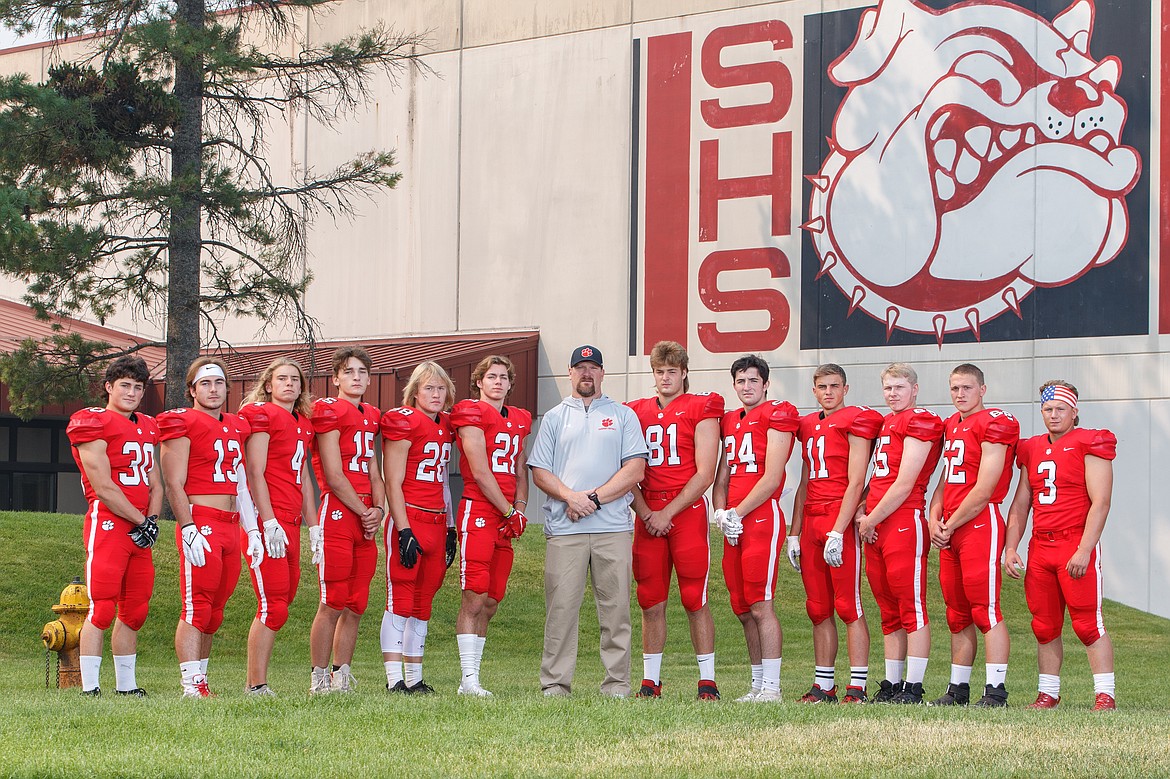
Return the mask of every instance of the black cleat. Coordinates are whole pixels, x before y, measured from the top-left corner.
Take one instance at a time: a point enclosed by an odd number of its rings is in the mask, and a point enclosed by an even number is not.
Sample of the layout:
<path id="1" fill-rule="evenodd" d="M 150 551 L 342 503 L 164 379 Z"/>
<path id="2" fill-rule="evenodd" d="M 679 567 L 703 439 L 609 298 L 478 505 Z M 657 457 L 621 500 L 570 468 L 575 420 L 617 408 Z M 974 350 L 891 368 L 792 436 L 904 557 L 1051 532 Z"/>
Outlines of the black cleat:
<path id="1" fill-rule="evenodd" d="M 634 697 L 639 698 L 660 698 L 662 685 L 661 682 L 656 684 L 651 680 L 647 679 L 643 679 L 639 690 Z"/>
<path id="2" fill-rule="evenodd" d="M 842 699 L 842 704 L 865 704 L 869 702 L 865 688 L 853 686 L 847 686 L 845 695 Z"/>
<path id="3" fill-rule="evenodd" d="M 872 698 L 871 702 L 876 704 L 893 703 L 895 698 L 902 692 L 905 684 L 902 680 L 897 683 L 892 683 L 887 680 L 882 680 L 879 685 L 880 689 Z"/>
<path id="4" fill-rule="evenodd" d="M 1004 684 L 994 686 L 990 685 L 985 685 L 985 692 L 982 698 L 975 703 L 974 706 L 984 708 L 1007 707 L 1008 693 Z"/>
<path id="5" fill-rule="evenodd" d="M 409 694 L 410 690 L 406 686 L 404 680 L 399 679 L 392 688 L 387 682 L 386 687 L 388 692 L 392 693 Z"/>
<path id="6" fill-rule="evenodd" d="M 141 698 L 147 697 L 147 692 L 141 687 L 125 691 L 121 690 L 116 690 L 116 695 L 121 696 L 131 696 Z"/>
<path id="7" fill-rule="evenodd" d="M 413 695 L 428 695 L 436 693 L 434 689 L 424 681 L 420 680 L 415 684 L 406 688 L 406 693 Z"/>
<path id="8" fill-rule="evenodd" d="M 101 696 L 101 691 L 100 687 L 96 687 L 91 690 L 81 690 L 81 695 L 86 697 L 90 697 L 97 698 Z"/>
<path id="9" fill-rule="evenodd" d="M 929 703 L 930 706 L 967 706 L 970 701 L 970 687 L 969 683 L 962 683 L 960 684 L 950 683 L 945 694 Z"/>
<path id="10" fill-rule="evenodd" d="M 895 704 L 910 705 L 921 705 L 923 702 L 924 690 L 921 682 L 910 684 L 912 683 L 905 682 L 902 690 L 891 702 Z"/>

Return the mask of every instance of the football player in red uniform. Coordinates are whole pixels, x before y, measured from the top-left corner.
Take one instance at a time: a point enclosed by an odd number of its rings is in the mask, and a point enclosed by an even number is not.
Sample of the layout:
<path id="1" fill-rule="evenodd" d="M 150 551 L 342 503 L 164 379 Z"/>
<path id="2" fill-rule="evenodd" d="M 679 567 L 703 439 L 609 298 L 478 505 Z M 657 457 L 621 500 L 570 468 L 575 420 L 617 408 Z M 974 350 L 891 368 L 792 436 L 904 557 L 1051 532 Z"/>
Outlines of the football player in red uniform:
<path id="1" fill-rule="evenodd" d="M 714 481 L 720 450 L 720 421 L 725 411 L 723 397 L 715 393 L 689 394 L 688 356 L 681 344 L 663 340 L 652 347 L 650 358 L 656 392 L 655 396 L 626 403 L 637 413 L 650 454 L 642 482 L 634 491 L 633 507 L 641 522 L 635 522 L 632 557 L 639 604 L 642 610 L 643 680 L 637 697 L 659 697 L 661 693 L 661 666 L 667 631 L 666 602 L 673 568 L 678 577 L 680 597 L 688 616 L 691 637 L 699 668 L 698 699 L 718 701 L 719 693 L 715 680 L 714 624 L 706 596 L 710 562 L 709 506 L 704 494 Z"/>
<path id="2" fill-rule="evenodd" d="M 1017 580 L 1025 565 L 1017 550 L 1031 512 L 1034 518 L 1024 588 L 1038 645 L 1039 691 L 1036 701 L 1027 708 L 1052 709 L 1060 702 L 1060 672 L 1063 660 L 1062 632 L 1066 605 L 1077 636 L 1086 647 L 1096 695 L 1094 710 L 1116 709 L 1113 647 L 1102 618 L 1102 580 L 1099 542 L 1110 508 L 1113 479 L 1112 461 L 1116 458 L 1116 438 L 1111 431 L 1078 428 L 1078 390 L 1063 380 L 1052 380 L 1040 387 L 1041 412 L 1047 433 L 1022 441 L 1016 454 L 1021 476 L 1008 516 L 1004 571 Z"/>
<path id="3" fill-rule="evenodd" d="M 974 704 L 981 707 L 1007 706 L 1006 677 L 1010 640 L 1000 607 L 1001 571 L 999 563 L 1005 547 L 1005 522 L 1000 507 L 1010 485 L 1015 449 L 1019 439 L 1019 423 L 1013 416 L 995 408 L 985 408 L 983 400 L 986 390 L 983 372 L 972 364 L 961 364 L 951 372 L 949 382 L 952 401 L 957 411 L 944 424 L 943 471 L 930 504 L 931 541 L 940 551 L 940 580 L 951 637 L 951 676 L 947 691 L 931 705 L 966 705 L 970 698 L 970 678 L 977 647 L 976 627 L 984 636 L 986 667 L 985 694 Z"/>
<path id="4" fill-rule="evenodd" d="M 162 441 L 160 458 L 170 503 L 176 519 L 176 542 L 180 555 L 181 614 L 174 635 L 184 697 L 210 697 L 207 676 L 213 638 L 223 620 L 224 606 L 236 587 L 241 570 L 241 535 L 237 526 L 243 527 L 252 568 L 261 565 L 264 547 L 243 470 L 244 443 L 249 429 L 240 416 L 222 411 L 229 393 L 225 365 L 218 359 L 204 356 L 193 361 L 186 374 L 186 386 L 194 406 L 165 412 L 157 417 Z"/>
<path id="5" fill-rule="evenodd" d="M 313 407 L 312 422 L 315 434 L 313 445 L 313 468 L 322 491 L 317 527 L 321 532 L 322 550 L 318 570 L 320 601 L 310 634 L 311 661 L 315 678 L 324 677 L 332 659 L 330 691 L 347 693 L 353 689 L 352 662 L 360 621 L 368 603 L 370 583 L 376 570 L 377 556 L 375 536 L 385 516 L 385 493 L 374 447 L 382 412 L 362 399 L 370 383 L 371 357 L 361 347 L 344 347 L 335 351 L 332 358 L 333 385 L 338 388 L 338 397 L 318 399 Z"/>
<path id="6" fill-rule="evenodd" d="M 159 434 L 154 419 L 138 411 L 150 373 L 141 357 L 125 356 L 111 362 L 103 375 L 103 385 L 108 398 L 107 406 L 81 409 L 72 416 L 66 430 L 80 472 L 88 507 L 85 519 L 86 581 L 91 604 L 80 634 L 80 659 L 83 695 L 100 696 L 99 678 L 105 631 L 114 623 L 111 644 L 114 659 L 117 694 L 143 697 L 146 693 L 136 683 L 137 633 L 146 619 L 155 576 L 151 551 L 158 534 L 157 518 L 163 499 L 163 481 L 154 475 L 155 455 Z"/>
<path id="7" fill-rule="evenodd" d="M 457 551 L 447 472 L 454 435 L 449 412 L 453 404 L 454 384 L 444 369 L 435 362 L 427 361 L 416 366 L 404 389 L 404 406 L 384 412 L 380 425 L 383 441 L 383 470 L 390 515 L 384 526 L 386 551 L 387 603 L 382 622 L 380 638 L 389 691 L 413 694 L 430 694 L 435 690 L 422 679 L 422 665 L 433 600 Z"/>
<path id="8" fill-rule="evenodd" d="M 864 509 L 859 509 L 856 519 L 860 538 L 869 544 L 865 554 L 867 578 L 879 607 L 883 630 L 886 677 L 872 700 L 876 703 L 922 704 L 924 679 L 930 652 L 930 633 L 926 602 L 927 563 L 930 544 L 928 523 L 925 511 L 925 491 L 941 454 L 943 422 L 935 413 L 916 407 L 919 386 L 916 371 L 906 363 L 893 363 L 881 373 L 883 396 L 891 412 L 884 418 L 873 455 L 873 471 L 868 486 Z"/>
<path id="9" fill-rule="evenodd" d="M 835 664 L 839 639 L 833 610 L 846 625 L 848 654 L 850 659 L 850 680 L 842 700 L 846 703 L 866 703 L 870 638 L 861 603 L 862 549 L 853 520 L 862 498 L 867 469 L 873 446 L 882 425 L 882 416 L 870 408 L 844 405 L 849 388 L 844 369 L 834 364 L 821 365 L 813 374 L 813 392 L 821 409 L 801 418 L 799 433 L 803 462 L 802 478 L 794 500 L 792 533 L 799 538 L 789 538 L 790 547 L 809 553 L 799 556 L 800 570 L 806 593 L 806 610 L 813 625 L 815 673 L 814 685 L 800 701 L 808 703 L 836 702 Z"/>
<path id="10" fill-rule="evenodd" d="M 258 604 L 257 613 L 249 631 L 247 684 L 250 690 L 266 690 L 268 667 L 277 632 L 285 623 L 300 580 L 300 525 L 310 521 L 310 543 L 314 564 L 319 563 L 322 552 L 321 528 L 317 527 L 309 460 L 313 433 L 308 383 L 300 366 L 288 358 L 277 358 L 261 374 L 239 413 L 251 428 L 245 446 L 246 471 L 250 490 L 263 525 L 266 555 L 262 563 L 250 573 Z M 329 677 L 311 677 L 311 686 L 315 692 L 328 691 Z"/>
<path id="11" fill-rule="evenodd" d="M 456 514 L 461 550 L 460 580 L 462 593 L 456 625 L 456 635 L 462 675 L 458 693 L 486 697 L 492 694 L 481 686 L 479 676 L 487 628 L 505 594 L 513 559 L 512 539 L 521 536 L 526 525 L 528 482 L 524 441 L 533 427 L 529 411 L 504 404 L 515 381 L 514 365 L 507 357 L 492 355 L 481 360 L 471 374 L 471 384 L 478 390 L 479 400 L 464 400 L 455 405 L 450 416 L 465 469 L 463 498 Z"/>
<path id="12" fill-rule="evenodd" d="M 720 425 L 724 444 L 713 489 L 716 522 L 725 535 L 723 569 L 733 611 L 742 623 L 752 669 L 752 688 L 740 701 L 779 702 L 782 632 L 773 605 L 779 557 L 786 526 L 779 502 L 783 488 L 786 464 L 792 451 L 800 417 L 795 407 L 785 401 L 768 401 L 769 365 L 758 355 L 744 355 L 731 365 L 733 385 L 743 408 L 726 412 Z M 789 560 L 796 564 L 792 549 Z"/>

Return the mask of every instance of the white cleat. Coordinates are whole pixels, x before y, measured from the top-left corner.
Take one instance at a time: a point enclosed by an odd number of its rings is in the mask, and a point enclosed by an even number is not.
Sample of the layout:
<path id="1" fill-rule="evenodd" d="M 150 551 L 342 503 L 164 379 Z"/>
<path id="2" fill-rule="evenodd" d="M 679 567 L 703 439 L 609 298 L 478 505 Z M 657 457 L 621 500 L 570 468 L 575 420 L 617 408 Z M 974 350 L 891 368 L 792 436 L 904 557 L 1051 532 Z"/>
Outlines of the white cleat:
<path id="1" fill-rule="evenodd" d="M 356 680 L 351 672 L 344 670 L 340 670 L 332 672 L 330 686 L 330 692 L 346 693 L 355 692 L 357 685 Z"/>
<path id="2" fill-rule="evenodd" d="M 464 682 L 461 682 L 458 689 L 458 694 L 479 697 L 493 697 L 493 693 L 485 689 L 477 683 L 468 684 Z"/>
<path id="3" fill-rule="evenodd" d="M 762 691 L 760 688 L 752 687 L 749 692 L 734 700 L 738 703 L 751 702 L 755 701 Z"/>
<path id="4" fill-rule="evenodd" d="M 761 690 L 754 699 L 755 702 L 774 703 L 778 703 L 782 702 L 782 691 L 778 689 L 776 690 Z"/>
<path id="5" fill-rule="evenodd" d="M 331 673 L 327 670 L 323 669 L 319 671 L 315 670 L 311 672 L 311 683 L 309 691 L 309 695 L 327 694 L 331 692 Z"/>
<path id="6" fill-rule="evenodd" d="M 266 684 L 254 688 L 246 686 L 244 690 L 246 696 L 255 697 L 277 697 L 277 694 Z"/>

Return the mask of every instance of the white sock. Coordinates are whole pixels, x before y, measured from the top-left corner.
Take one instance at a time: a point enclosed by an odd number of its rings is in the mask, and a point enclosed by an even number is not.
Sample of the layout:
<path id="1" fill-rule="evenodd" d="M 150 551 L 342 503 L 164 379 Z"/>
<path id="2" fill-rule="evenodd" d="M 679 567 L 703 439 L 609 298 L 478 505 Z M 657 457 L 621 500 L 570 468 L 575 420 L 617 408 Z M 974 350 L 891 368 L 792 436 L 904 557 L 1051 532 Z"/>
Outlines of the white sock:
<path id="1" fill-rule="evenodd" d="M 407 618 L 385 611 L 383 617 L 380 632 L 380 643 L 382 653 L 401 654 L 403 649 L 403 637 L 407 622 Z"/>
<path id="2" fill-rule="evenodd" d="M 886 674 L 886 679 L 895 685 L 903 680 L 906 664 L 906 660 L 892 660 L 888 658 L 885 660 Z"/>
<path id="3" fill-rule="evenodd" d="M 850 681 L 849 686 L 856 687 L 864 690 L 867 686 L 868 674 L 868 666 L 851 666 L 850 671 Z"/>
<path id="4" fill-rule="evenodd" d="M 195 676 L 202 673 L 199 661 L 188 661 L 179 663 L 181 675 L 181 684 L 186 687 L 194 684 Z"/>
<path id="5" fill-rule="evenodd" d="M 643 678 L 651 681 L 655 684 L 660 684 L 662 653 L 643 653 L 643 659 L 644 669 Z"/>
<path id="6" fill-rule="evenodd" d="M 422 681 L 422 663 L 404 662 L 405 676 L 405 680 L 407 687 L 411 687 Z"/>
<path id="7" fill-rule="evenodd" d="M 395 687 L 398 682 L 403 680 L 403 663 L 399 660 L 397 661 L 385 661 L 384 664 L 388 686 L 391 688 Z"/>
<path id="8" fill-rule="evenodd" d="M 782 658 L 764 658 L 762 662 L 763 673 L 762 684 L 763 691 L 778 691 L 780 688 L 780 675 Z"/>
<path id="9" fill-rule="evenodd" d="M 1110 673 L 1093 674 L 1094 686 L 1094 694 L 1105 693 L 1115 698 L 1115 672 L 1108 672 Z"/>
<path id="10" fill-rule="evenodd" d="M 479 684 L 475 648 L 477 636 L 473 634 L 456 634 L 462 677 L 467 686 L 474 686 Z"/>
<path id="11" fill-rule="evenodd" d="M 136 654 L 128 655 L 113 655 L 116 681 L 116 690 L 123 691 L 129 691 L 137 688 L 135 668 L 136 664 Z"/>
<path id="12" fill-rule="evenodd" d="M 428 621 L 411 617 L 407 619 L 407 624 L 403 642 L 403 654 L 406 656 L 422 658 L 425 652 L 425 641 L 428 631 Z"/>
<path id="13" fill-rule="evenodd" d="M 1054 698 L 1059 698 L 1060 694 L 1061 679 L 1059 675 L 1044 674 L 1040 673 L 1038 683 L 1038 692 L 1049 695 Z"/>
<path id="14" fill-rule="evenodd" d="M 201 663 L 200 664 L 200 673 L 206 676 L 208 672 L 209 658 L 203 658 L 197 662 Z"/>
<path id="15" fill-rule="evenodd" d="M 924 679 L 928 663 L 928 658 L 924 657 L 920 657 L 908 656 L 906 662 L 906 682 L 909 684 L 921 683 Z"/>
<path id="16" fill-rule="evenodd" d="M 950 683 L 960 685 L 965 683 L 969 685 L 972 672 L 972 666 L 965 666 L 952 663 L 951 668 Z"/>
<path id="17" fill-rule="evenodd" d="M 814 683 L 823 691 L 829 691 L 835 687 L 835 667 L 831 666 L 815 666 Z"/>
<path id="18" fill-rule="evenodd" d="M 711 681 L 715 681 L 715 655 L 713 651 L 712 653 L 700 654 L 696 655 L 699 671 L 700 680 Z"/>
<path id="19" fill-rule="evenodd" d="M 762 689 L 764 671 L 763 670 L 764 666 L 761 664 L 752 664 L 751 667 L 752 690 L 758 690 Z"/>
<path id="20" fill-rule="evenodd" d="M 986 663 L 986 684 L 995 687 L 1006 683 L 1006 677 L 1008 665 L 1005 663 L 1000 664 Z"/>
<path id="21" fill-rule="evenodd" d="M 82 655 L 79 659 L 81 668 L 82 684 L 82 689 L 86 691 L 90 691 L 99 687 L 99 675 L 102 658 L 101 656 L 88 656 Z"/>

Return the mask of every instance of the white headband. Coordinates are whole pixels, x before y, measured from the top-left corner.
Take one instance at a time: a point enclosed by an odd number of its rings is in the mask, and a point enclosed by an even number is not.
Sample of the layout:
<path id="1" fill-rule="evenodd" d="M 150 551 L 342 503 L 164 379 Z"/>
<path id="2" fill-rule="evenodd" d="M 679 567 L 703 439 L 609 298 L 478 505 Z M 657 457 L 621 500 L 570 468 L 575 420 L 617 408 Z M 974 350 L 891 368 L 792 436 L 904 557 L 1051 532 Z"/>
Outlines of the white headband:
<path id="1" fill-rule="evenodd" d="M 217 364 L 209 363 L 202 366 L 197 372 L 191 383 L 192 385 L 197 383 L 202 379 L 214 376 L 218 376 L 226 381 L 226 377 L 222 369 Z"/>

